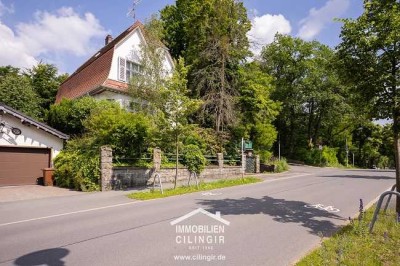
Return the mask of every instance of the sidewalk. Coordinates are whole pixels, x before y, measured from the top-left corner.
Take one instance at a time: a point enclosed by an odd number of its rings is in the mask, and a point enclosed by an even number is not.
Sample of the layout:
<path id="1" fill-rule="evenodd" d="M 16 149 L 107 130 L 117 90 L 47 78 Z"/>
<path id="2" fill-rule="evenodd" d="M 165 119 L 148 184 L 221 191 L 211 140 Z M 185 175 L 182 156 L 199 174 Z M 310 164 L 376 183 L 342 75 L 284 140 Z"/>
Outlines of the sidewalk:
<path id="1" fill-rule="evenodd" d="M 31 185 L 25 186 L 18 186 L 0 187 L 0 203 L 20 201 L 29 200 L 49 198 L 60 197 L 64 196 L 65 197 L 79 195 L 91 194 L 90 193 L 71 190 L 63 188 L 49 186 Z M 110 193 L 120 195 L 125 195 L 129 193 L 140 191 L 148 191 L 153 188 L 153 184 L 147 186 L 137 187 L 130 188 L 118 190 L 113 190 L 109 192 L 94 192 L 95 194 L 100 193 Z M 258 177 L 264 179 L 276 179 L 282 176 L 287 175 L 290 171 L 283 173 L 279 173 L 247 174 L 244 176 L 251 176 Z M 163 190 L 164 189 L 174 188 L 174 183 L 162 183 Z M 177 186 L 187 186 L 189 180 L 180 180 L 177 182 Z M 222 179 L 203 179 L 199 178 L 199 182 L 215 182 Z M 195 185 L 195 180 L 191 180 L 191 185 Z"/>
<path id="2" fill-rule="evenodd" d="M 75 191 L 67 189 L 57 187 L 36 185 L 28 185 L 24 186 L 16 186 L 0 187 L 0 203 L 7 202 L 27 200 L 55 197 L 64 196 L 80 195 L 84 192 Z"/>

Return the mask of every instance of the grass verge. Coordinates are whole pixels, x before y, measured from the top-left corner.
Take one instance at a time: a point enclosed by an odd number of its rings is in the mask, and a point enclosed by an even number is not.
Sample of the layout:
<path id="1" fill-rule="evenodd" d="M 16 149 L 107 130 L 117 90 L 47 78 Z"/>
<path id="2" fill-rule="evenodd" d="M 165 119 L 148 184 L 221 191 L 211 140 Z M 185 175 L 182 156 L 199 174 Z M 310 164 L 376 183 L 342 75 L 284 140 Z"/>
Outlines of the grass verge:
<path id="1" fill-rule="evenodd" d="M 262 179 L 254 177 L 244 177 L 246 178 L 230 179 L 226 179 L 213 182 L 205 183 L 200 183 L 198 189 L 195 185 L 191 186 L 182 186 L 175 189 L 171 188 L 172 189 L 165 189 L 163 194 L 158 190 L 154 191 L 138 192 L 132 193 L 127 195 L 129 198 L 141 200 L 146 200 L 158 198 L 163 198 L 178 195 L 186 194 L 200 191 L 204 191 L 216 189 L 220 188 L 236 186 L 246 184 L 254 183 L 262 181 Z"/>
<path id="2" fill-rule="evenodd" d="M 380 213 L 374 227 L 373 233 L 369 234 L 369 224 L 372 219 L 373 213 L 375 206 L 364 213 L 358 219 L 350 221 L 350 224 L 341 229 L 337 234 L 330 238 L 325 240 L 321 237 L 321 247 L 313 251 L 296 264 L 300 266 L 308 265 L 400 265 L 400 226 L 396 221 L 396 213 L 389 209 L 387 213 Z"/>

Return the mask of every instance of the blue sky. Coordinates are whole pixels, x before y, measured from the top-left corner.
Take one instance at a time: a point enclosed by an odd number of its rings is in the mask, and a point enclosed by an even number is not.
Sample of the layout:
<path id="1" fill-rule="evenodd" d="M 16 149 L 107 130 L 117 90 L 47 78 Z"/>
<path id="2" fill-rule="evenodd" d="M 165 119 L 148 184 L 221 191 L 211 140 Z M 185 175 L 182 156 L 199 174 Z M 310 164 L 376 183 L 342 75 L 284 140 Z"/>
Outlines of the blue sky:
<path id="1" fill-rule="evenodd" d="M 107 34 L 117 35 L 133 24 L 134 19 L 126 15 L 133 5 L 133 0 L 94 1 L 88 0 L 0 0 L 0 65 L 11 65 L 22 68 L 30 67 L 40 62 L 51 63 L 57 66 L 61 72 L 71 73 L 100 48 L 104 43 L 104 39 Z M 248 10 L 253 27 L 248 35 L 253 45 L 252 49 L 256 54 L 262 46 L 272 41 L 274 34 L 278 32 L 289 34 L 308 40 L 317 40 L 332 47 L 338 44 L 341 24 L 332 20 L 336 18 L 357 18 L 362 12 L 362 0 L 243 0 L 244 4 Z M 136 19 L 143 21 L 169 4 L 173 4 L 174 0 L 142 0 L 136 7 Z"/>

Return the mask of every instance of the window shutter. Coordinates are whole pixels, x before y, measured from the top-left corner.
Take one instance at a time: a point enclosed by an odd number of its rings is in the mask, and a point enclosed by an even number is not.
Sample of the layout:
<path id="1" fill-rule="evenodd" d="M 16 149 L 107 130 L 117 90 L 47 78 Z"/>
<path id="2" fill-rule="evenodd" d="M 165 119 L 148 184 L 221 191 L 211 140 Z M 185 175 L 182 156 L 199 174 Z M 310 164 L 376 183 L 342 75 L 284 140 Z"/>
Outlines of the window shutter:
<path id="1" fill-rule="evenodd" d="M 126 60 L 123 58 L 119 57 L 118 62 L 118 79 L 122 81 L 126 81 Z"/>

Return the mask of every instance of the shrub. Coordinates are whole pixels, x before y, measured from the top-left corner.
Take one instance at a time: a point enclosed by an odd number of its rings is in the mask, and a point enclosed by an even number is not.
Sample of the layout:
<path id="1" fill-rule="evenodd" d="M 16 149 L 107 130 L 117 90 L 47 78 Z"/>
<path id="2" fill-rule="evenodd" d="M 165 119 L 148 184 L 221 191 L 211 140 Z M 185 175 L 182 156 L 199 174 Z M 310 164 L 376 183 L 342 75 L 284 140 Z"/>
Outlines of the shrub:
<path id="1" fill-rule="evenodd" d="M 277 160 L 272 163 L 275 165 L 275 172 L 279 173 L 282 172 L 289 170 L 289 166 L 285 158 L 281 158 L 281 160 Z"/>
<path id="2" fill-rule="evenodd" d="M 338 159 L 337 156 L 337 150 L 336 148 L 332 148 L 325 146 L 324 146 L 322 150 L 322 165 L 325 166 L 335 166 L 339 165 Z"/>
<path id="3" fill-rule="evenodd" d="M 311 165 L 328 166 L 338 166 L 339 164 L 337 156 L 337 148 L 333 148 L 326 146 L 324 146 L 322 150 L 316 149 L 300 149 L 297 153 L 297 154 L 296 158 L 302 161 L 307 164 Z"/>
<path id="4" fill-rule="evenodd" d="M 188 145 L 184 147 L 183 154 L 183 164 L 187 167 L 190 172 L 195 172 L 198 176 L 203 171 L 206 165 L 207 161 L 203 154 L 202 153 L 199 147 L 195 145 Z"/>
<path id="5" fill-rule="evenodd" d="M 54 162 L 55 170 L 54 176 L 57 186 L 84 191 L 94 191 L 99 190 L 100 168 L 100 164 L 99 151 L 96 152 L 92 150 L 85 149 L 85 143 L 91 140 L 87 139 L 77 139 L 69 141 L 67 148 L 60 153 L 56 158 Z M 76 146 L 81 146 L 81 148 L 77 150 Z"/>
<path id="6" fill-rule="evenodd" d="M 389 167 L 389 157 L 385 156 L 380 156 L 378 160 L 377 167 L 381 169 L 385 169 L 385 168 Z"/>
<path id="7" fill-rule="evenodd" d="M 133 158 L 135 163 L 141 161 L 142 153 L 147 151 L 148 142 L 151 140 L 151 128 L 149 120 L 142 114 L 132 114 L 122 109 L 117 105 L 107 105 L 91 110 L 90 116 L 81 123 L 87 133 L 85 135 L 77 137 L 67 142 L 66 149 L 59 154 L 55 160 L 55 179 L 58 186 L 85 191 L 90 191 L 99 190 L 100 168 L 100 163 L 99 158 L 101 146 L 107 145 L 112 147 L 115 158 Z"/>
<path id="8" fill-rule="evenodd" d="M 90 115 L 92 110 L 99 108 L 106 108 L 113 106 L 118 106 L 117 103 L 104 100 L 99 101 L 91 97 L 84 97 L 77 99 L 63 99 L 59 104 L 51 105 L 47 118 L 47 123 L 54 128 L 59 130 L 64 133 L 68 134 L 72 136 L 81 136 L 85 132 L 85 128 L 83 123 Z"/>

